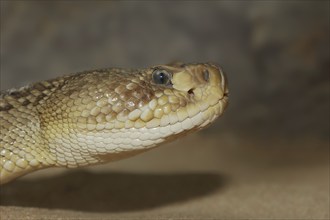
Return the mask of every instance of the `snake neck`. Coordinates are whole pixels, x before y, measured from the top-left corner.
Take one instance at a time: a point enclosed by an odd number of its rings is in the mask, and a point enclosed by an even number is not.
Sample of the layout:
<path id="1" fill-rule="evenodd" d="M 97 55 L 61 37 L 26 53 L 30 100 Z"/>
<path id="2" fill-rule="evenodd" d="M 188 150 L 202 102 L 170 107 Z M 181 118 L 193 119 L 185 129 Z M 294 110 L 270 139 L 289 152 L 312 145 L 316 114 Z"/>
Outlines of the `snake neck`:
<path id="1" fill-rule="evenodd" d="M 47 81 L 36 83 L 17 89 L 13 89 L 0 92 L 0 129 L 1 133 L 0 138 L 0 185 L 18 177 L 26 174 L 32 171 L 49 167 L 54 166 L 55 162 L 55 158 L 45 146 L 45 141 L 43 138 L 41 126 L 40 115 L 37 106 L 44 102 L 54 91 L 62 86 L 65 80 L 58 80 L 54 81 Z"/>

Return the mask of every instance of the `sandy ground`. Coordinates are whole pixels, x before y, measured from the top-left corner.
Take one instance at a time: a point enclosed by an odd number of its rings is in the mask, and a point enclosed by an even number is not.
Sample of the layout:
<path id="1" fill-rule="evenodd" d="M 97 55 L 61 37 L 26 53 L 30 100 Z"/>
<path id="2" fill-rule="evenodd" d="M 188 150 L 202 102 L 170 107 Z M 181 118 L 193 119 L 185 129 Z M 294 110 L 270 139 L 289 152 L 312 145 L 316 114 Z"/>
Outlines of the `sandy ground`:
<path id="1" fill-rule="evenodd" d="M 237 137 L 227 134 L 221 136 L 209 135 L 205 133 L 199 133 L 182 139 L 133 158 L 101 166 L 85 169 L 72 170 L 52 169 L 44 170 L 24 177 L 16 181 L 1 187 L 1 220 L 6 219 L 225 219 L 249 218 L 254 219 L 329 219 L 329 152 L 328 143 L 314 140 L 296 141 L 274 141 L 262 142 L 243 137 Z"/>

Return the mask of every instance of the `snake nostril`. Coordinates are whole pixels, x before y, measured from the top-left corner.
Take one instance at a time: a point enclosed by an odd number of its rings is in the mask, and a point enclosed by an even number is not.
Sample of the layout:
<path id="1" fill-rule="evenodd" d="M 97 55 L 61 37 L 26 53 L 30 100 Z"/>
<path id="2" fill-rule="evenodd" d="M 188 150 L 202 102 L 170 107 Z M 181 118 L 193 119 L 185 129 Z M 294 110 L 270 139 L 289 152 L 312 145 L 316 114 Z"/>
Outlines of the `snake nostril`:
<path id="1" fill-rule="evenodd" d="M 206 82 L 210 81 L 209 80 L 209 72 L 206 68 L 203 72 L 203 77 Z"/>

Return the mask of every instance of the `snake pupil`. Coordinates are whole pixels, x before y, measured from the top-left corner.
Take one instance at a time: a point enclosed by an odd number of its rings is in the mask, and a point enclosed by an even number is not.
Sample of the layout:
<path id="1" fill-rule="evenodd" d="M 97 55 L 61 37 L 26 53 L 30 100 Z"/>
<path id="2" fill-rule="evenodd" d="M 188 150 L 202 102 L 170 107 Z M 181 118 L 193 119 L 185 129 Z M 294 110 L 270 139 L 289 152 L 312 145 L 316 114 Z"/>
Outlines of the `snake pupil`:
<path id="1" fill-rule="evenodd" d="M 160 72 L 159 75 L 159 79 L 162 84 L 164 84 L 166 81 L 166 77 L 164 73 L 162 72 Z"/>

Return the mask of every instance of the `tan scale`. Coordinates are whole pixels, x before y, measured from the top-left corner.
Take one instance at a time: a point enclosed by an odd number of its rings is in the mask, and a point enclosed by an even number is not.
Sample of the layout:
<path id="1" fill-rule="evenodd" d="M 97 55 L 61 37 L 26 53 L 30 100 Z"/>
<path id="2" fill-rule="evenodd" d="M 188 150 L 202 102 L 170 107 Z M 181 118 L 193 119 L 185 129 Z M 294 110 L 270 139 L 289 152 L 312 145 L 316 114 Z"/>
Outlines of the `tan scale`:
<path id="1" fill-rule="evenodd" d="M 72 168 L 109 162 L 135 155 L 153 148 L 164 142 L 175 139 L 192 131 L 196 131 L 208 125 L 223 113 L 227 105 L 228 99 L 228 91 L 227 84 L 224 74 L 217 65 L 210 63 L 201 63 L 191 64 L 176 63 L 167 65 L 161 65 L 143 69 L 122 69 L 114 68 L 89 71 L 69 75 L 46 81 L 34 83 L 26 87 L 0 92 L 0 183 L 4 184 L 18 177 L 40 169 L 52 167 L 65 167 Z"/>

